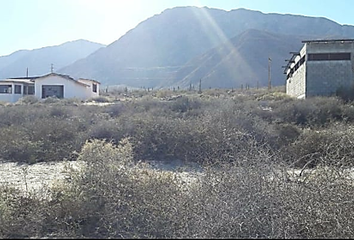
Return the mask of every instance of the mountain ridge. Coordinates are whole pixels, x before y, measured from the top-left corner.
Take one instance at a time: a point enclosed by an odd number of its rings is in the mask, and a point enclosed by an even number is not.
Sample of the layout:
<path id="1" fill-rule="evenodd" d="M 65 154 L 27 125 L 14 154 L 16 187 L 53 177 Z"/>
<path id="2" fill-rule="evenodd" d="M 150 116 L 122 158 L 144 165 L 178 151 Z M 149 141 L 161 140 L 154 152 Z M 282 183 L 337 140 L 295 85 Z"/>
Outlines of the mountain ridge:
<path id="1" fill-rule="evenodd" d="M 290 14 L 268 13 L 241 8 L 228 11 L 214 8 L 185 6 L 166 9 L 160 13 L 152 16 L 141 22 L 134 28 L 107 46 L 96 49 L 85 57 L 79 58 L 64 66 L 55 63 L 55 71 L 75 77 L 81 77 L 99 80 L 104 85 L 124 85 L 134 87 L 159 87 L 164 88 L 174 86 L 178 84 L 185 86 L 203 79 L 206 87 L 221 87 L 230 88 L 244 84 L 264 86 L 267 82 L 267 58 L 273 56 L 273 70 L 274 84 L 284 84 L 281 68 L 290 51 L 297 51 L 302 45 L 301 40 L 317 39 L 354 38 L 354 26 L 346 24 L 342 25 L 328 18 Z M 262 42 L 252 41 L 252 34 L 262 36 Z M 215 51 L 216 47 L 223 49 L 223 54 L 216 58 Z M 235 51 L 229 52 L 225 50 L 228 45 L 240 52 L 238 55 Z M 36 62 L 37 60 L 27 59 L 26 63 Z M 2 60 L 0 56 L 0 78 L 2 67 Z M 242 41 L 238 40 L 242 35 L 246 39 Z M 248 67 L 256 64 L 258 68 L 253 68 Z M 47 66 L 47 72 L 51 68 Z M 273 41 L 278 42 L 276 46 Z"/>
<path id="2" fill-rule="evenodd" d="M 222 46 L 230 40 L 251 29 L 275 34 L 292 36 L 299 44 L 283 42 L 282 54 L 279 53 L 279 49 L 265 40 L 269 46 L 262 45 L 263 49 L 273 48 L 269 50 L 278 58 L 282 57 L 287 58 L 290 51 L 297 51 L 303 39 L 315 39 L 341 37 L 354 37 L 354 26 L 346 25 L 341 25 L 327 18 L 288 14 L 266 13 L 245 9 L 234 9 L 229 11 L 204 7 L 181 7 L 169 8 L 143 21 L 124 35 L 104 48 L 93 53 L 89 56 L 59 70 L 62 73 L 77 76 L 83 76 L 88 78 L 99 79 L 104 85 L 125 85 L 133 87 L 169 87 L 184 79 L 189 79 L 189 83 L 197 80 L 189 78 L 191 73 L 187 69 L 191 60 L 199 57 L 214 48 Z M 258 46 L 245 45 L 240 49 L 253 52 L 249 56 L 245 52 L 243 59 L 238 58 L 239 69 L 261 81 L 261 85 L 266 84 L 268 74 L 263 71 L 267 68 L 267 57 L 264 61 L 262 67 L 255 72 L 245 71 L 242 62 L 249 64 L 257 60 L 254 53 Z M 274 84 L 281 84 L 282 80 L 281 60 L 275 60 L 274 65 Z M 206 71 L 197 74 L 200 78 L 212 79 L 208 74 L 214 75 Z M 231 88 L 231 84 L 223 84 L 219 79 L 220 84 L 208 84 L 215 87 L 222 86 Z M 220 67 L 228 61 L 221 59 L 218 63 Z M 239 85 L 242 80 L 233 80 Z M 178 76 L 185 72 L 186 76 Z M 297 36 L 301 34 L 301 39 Z M 253 85 L 256 80 L 252 80 Z"/>
<path id="3" fill-rule="evenodd" d="M 27 67 L 30 75 L 42 75 L 50 72 L 52 63 L 58 69 L 71 64 L 80 59 L 86 57 L 100 48 L 104 47 L 105 45 L 82 39 L 70 41 L 57 45 L 44 47 L 31 50 L 20 50 L 8 55 L 0 57 L 0 78 L 8 78 L 22 76 L 26 75 Z"/>

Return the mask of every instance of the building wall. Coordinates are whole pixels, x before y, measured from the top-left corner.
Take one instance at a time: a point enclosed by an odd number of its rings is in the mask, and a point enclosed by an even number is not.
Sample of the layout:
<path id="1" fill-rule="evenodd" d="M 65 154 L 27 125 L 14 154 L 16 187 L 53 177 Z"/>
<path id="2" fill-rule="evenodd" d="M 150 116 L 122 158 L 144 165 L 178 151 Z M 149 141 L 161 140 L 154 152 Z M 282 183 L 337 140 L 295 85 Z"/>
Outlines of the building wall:
<path id="1" fill-rule="evenodd" d="M 353 83 L 353 76 L 351 64 L 351 61 L 321 61 L 317 62 L 307 62 L 307 84 L 306 97 L 317 96 L 327 96 L 334 95 L 340 87 L 350 87 Z"/>
<path id="2" fill-rule="evenodd" d="M 305 98 L 306 86 L 305 75 L 306 77 L 306 68 L 305 64 L 299 68 L 297 72 L 295 72 L 292 78 L 290 78 L 287 80 L 286 89 L 287 94 L 293 97 L 300 98 Z"/>
<path id="3" fill-rule="evenodd" d="M 79 79 L 78 81 L 83 83 L 89 86 L 89 88 L 87 88 L 87 92 L 88 98 L 92 98 L 99 97 L 100 87 L 100 83 L 99 83 L 96 81 L 91 80 L 87 79 Z M 96 84 L 97 87 L 97 91 L 95 92 L 93 92 L 93 84 Z"/>
<path id="4" fill-rule="evenodd" d="M 19 99 L 23 97 L 23 84 L 21 83 L 10 83 L 6 82 L 4 83 L 0 83 L 2 85 L 12 85 L 12 93 L 0 93 L 0 101 L 8 102 L 13 103 L 17 102 Z M 15 94 L 15 85 L 20 85 L 21 87 L 21 94 Z"/>
<path id="5" fill-rule="evenodd" d="M 306 61 L 307 69 L 307 88 L 306 95 L 307 97 L 316 96 L 327 96 L 334 95 L 339 87 L 351 87 L 354 82 L 353 68 L 354 58 L 354 47 L 353 43 L 349 42 L 345 43 L 336 42 L 334 43 L 307 43 L 307 54 L 316 53 L 338 53 L 351 52 L 351 61 L 346 60 L 340 61 Z"/>
<path id="6" fill-rule="evenodd" d="M 52 75 L 43 78 L 39 78 L 35 80 L 35 96 L 40 99 L 42 98 L 42 86 L 45 85 L 64 85 L 64 98 L 75 98 L 83 100 L 85 100 L 88 98 L 87 91 L 88 87 L 85 86 L 74 82 L 74 81 L 58 76 Z"/>
<path id="7" fill-rule="evenodd" d="M 300 66 L 298 70 L 295 72 L 291 78 L 287 79 L 286 84 L 286 90 L 287 94 L 293 97 L 300 98 L 305 98 L 306 88 L 306 62 L 301 66 Z M 295 62 L 290 65 L 292 69 L 299 60 L 303 57 L 306 56 L 306 45 L 300 50 L 300 55 L 295 58 Z"/>
<path id="8" fill-rule="evenodd" d="M 354 67 L 354 43 L 350 42 L 311 42 L 305 44 L 300 52 L 301 56 L 306 55 L 306 61 L 293 75 L 293 76 L 286 81 L 286 88 L 287 94 L 294 97 L 301 98 L 316 96 L 327 96 L 334 95 L 340 86 L 345 88 L 353 86 L 354 82 L 354 75 L 353 71 Z M 351 61 L 347 60 L 323 61 L 308 61 L 308 54 L 325 53 L 347 53 L 351 52 Z M 294 63 L 290 66 L 293 67 Z"/>

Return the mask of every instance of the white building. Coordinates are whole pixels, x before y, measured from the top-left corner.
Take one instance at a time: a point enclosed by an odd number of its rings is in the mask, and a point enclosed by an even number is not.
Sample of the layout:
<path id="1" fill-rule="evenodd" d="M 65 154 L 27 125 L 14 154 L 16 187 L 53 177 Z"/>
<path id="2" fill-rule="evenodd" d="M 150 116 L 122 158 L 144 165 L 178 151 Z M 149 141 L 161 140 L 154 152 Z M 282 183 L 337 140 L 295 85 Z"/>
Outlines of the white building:
<path id="1" fill-rule="evenodd" d="M 100 83 L 94 80 L 86 79 L 82 79 L 76 80 L 67 75 L 64 75 L 55 73 L 51 73 L 43 76 L 33 77 L 13 78 L 0 81 L 0 101 L 12 102 L 13 103 L 17 101 L 21 98 L 28 95 L 34 95 L 39 99 L 43 99 L 48 97 L 67 98 L 76 98 L 81 100 L 85 100 L 99 96 Z"/>

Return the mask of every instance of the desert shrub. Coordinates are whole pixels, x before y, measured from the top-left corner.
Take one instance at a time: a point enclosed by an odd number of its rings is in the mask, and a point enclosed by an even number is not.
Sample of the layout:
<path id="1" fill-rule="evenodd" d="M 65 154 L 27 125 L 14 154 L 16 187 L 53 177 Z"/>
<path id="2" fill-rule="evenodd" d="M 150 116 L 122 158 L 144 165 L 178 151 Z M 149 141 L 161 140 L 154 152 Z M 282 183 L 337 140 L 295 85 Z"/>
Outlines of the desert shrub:
<path id="1" fill-rule="evenodd" d="M 222 164 L 215 168 L 209 168 L 205 170 L 205 175 L 201 178 L 199 186 L 192 189 L 192 198 L 186 207 L 184 214 L 188 216 L 190 228 L 188 228 L 187 236 L 193 236 L 196 238 L 273 238 L 277 236 L 279 232 L 276 216 L 281 214 L 281 209 L 276 207 L 279 203 L 279 199 L 275 198 L 275 188 L 265 181 L 270 169 L 270 165 L 265 164 L 269 156 L 259 153 L 256 155 L 248 155 L 249 162 L 247 167 L 242 167 L 232 164 Z"/>
<path id="2" fill-rule="evenodd" d="M 354 86 L 349 86 L 351 87 L 339 87 L 336 92 L 336 96 L 337 96 L 346 102 L 353 101 L 354 99 Z"/>
<path id="3" fill-rule="evenodd" d="M 201 107 L 201 103 L 198 99 L 186 97 L 187 96 L 182 96 L 171 103 L 170 107 L 172 111 L 179 112 L 186 112 L 193 109 L 193 110 L 198 109 Z"/>
<path id="4" fill-rule="evenodd" d="M 60 104 L 64 106 L 77 106 L 81 104 L 84 101 L 77 98 L 63 98 L 65 99 L 61 99 Z"/>
<path id="5" fill-rule="evenodd" d="M 73 115 L 72 114 L 71 109 L 61 106 L 53 106 L 55 107 L 51 107 L 49 111 L 50 111 L 49 114 L 50 117 L 67 118 L 68 118 Z"/>
<path id="6" fill-rule="evenodd" d="M 27 129 L 23 128 L 13 127 L 6 128 L 0 128 L 0 157 L 4 160 L 19 162 L 24 162 L 33 163 L 37 161 L 37 157 L 41 156 L 43 154 L 42 147 L 42 142 L 38 141 L 34 141 L 28 134 Z"/>
<path id="7" fill-rule="evenodd" d="M 275 132 L 275 136 L 277 136 L 277 142 L 278 148 L 285 147 L 297 140 L 300 135 L 301 135 L 302 131 L 300 128 L 295 125 L 289 124 L 275 124 L 273 128 Z"/>
<path id="8" fill-rule="evenodd" d="M 160 108 L 160 107 L 165 105 L 166 104 L 148 95 L 145 95 L 147 96 L 143 96 L 139 101 L 134 102 L 132 106 L 130 107 L 133 107 L 135 113 L 140 112 L 147 112 L 153 109 Z"/>
<path id="9" fill-rule="evenodd" d="M 282 225 L 283 231 L 290 238 L 335 238 L 339 236 L 346 238 L 353 234 L 353 226 L 350 222 L 350 213 L 354 210 L 352 205 L 348 204 L 353 196 L 353 190 L 352 179 L 347 179 L 348 175 L 339 172 L 337 168 L 325 168 L 319 165 L 314 172 L 310 173 L 299 182 L 293 182 L 290 184 L 282 184 L 280 193 L 277 195 L 282 202 L 279 206 L 283 209 L 284 214 L 280 223 Z"/>
<path id="10" fill-rule="evenodd" d="M 38 156 L 38 161 L 57 161 L 62 160 L 66 158 L 71 159 L 73 152 L 79 151 L 79 150 L 87 138 L 86 132 L 80 131 L 81 124 L 78 120 L 72 119 L 65 119 L 51 118 L 49 119 L 44 119 L 41 121 L 41 125 L 37 124 L 29 123 L 25 125 L 25 126 L 30 133 L 30 136 L 33 141 L 42 143 L 42 150 L 45 154 L 42 156 Z"/>
<path id="11" fill-rule="evenodd" d="M 295 142 L 294 142 L 285 149 L 283 149 L 284 159 L 294 166 L 302 168 L 306 166 L 310 168 L 320 164 L 339 167 L 352 167 L 354 163 L 352 160 L 354 157 L 353 144 L 353 127 L 349 125 L 337 124 L 332 124 L 329 128 L 319 131 L 304 131 Z"/>
<path id="12" fill-rule="evenodd" d="M 96 97 L 89 100 L 90 101 L 101 103 L 106 103 L 110 102 L 108 98 L 103 96 L 98 96 L 100 97 Z"/>
<path id="13" fill-rule="evenodd" d="M 279 105 L 275 106 L 273 111 L 276 118 L 283 122 L 296 124 L 302 126 L 323 126 L 333 121 L 338 121 L 342 120 L 342 103 L 339 99 L 335 98 L 316 97 L 303 100 L 299 100 L 286 102 Z"/>
<path id="14" fill-rule="evenodd" d="M 153 159 L 157 160 L 178 159 L 186 161 L 204 162 L 219 156 L 233 156 L 228 160 L 237 159 L 240 151 L 247 151 L 255 147 L 254 142 L 259 142 L 261 146 L 265 141 L 272 139 L 273 142 L 276 137 L 266 135 L 273 130 L 261 119 L 251 117 L 246 113 L 237 109 L 233 101 L 228 102 L 217 108 L 209 108 L 196 116 L 190 115 L 187 117 L 177 117 L 161 115 L 154 115 L 147 113 L 130 117 L 131 130 L 129 134 L 132 138 L 133 143 L 135 147 L 134 152 L 139 159 Z"/>
<path id="15" fill-rule="evenodd" d="M 4 186 L 0 186 L 0 238 L 17 238 L 15 239 L 23 238 L 36 237 L 37 233 L 41 231 L 41 225 L 44 220 L 39 210 L 41 205 L 39 200 L 23 196 L 19 191 L 9 187 Z"/>
<path id="16" fill-rule="evenodd" d="M 283 92 L 269 92 L 271 93 L 259 94 L 261 96 L 257 97 L 257 100 L 264 101 L 286 101 L 291 99 L 291 97 L 285 93 Z"/>
<path id="17" fill-rule="evenodd" d="M 186 176 L 176 173 L 154 170 L 143 164 L 134 164 L 134 147 L 126 137 L 118 145 L 99 140 L 87 141 L 80 152 L 78 159 L 87 163 L 81 170 L 74 171 L 64 184 L 59 184 L 52 189 L 53 198 L 46 200 L 38 200 L 34 198 L 21 196 L 18 192 L 4 188 L 0 188 L 0 238 L 7 238 L 139 238 L 310 238 L 350 238 L 354 232 L 352 221 L 354 190 L 350 174 L 331 167 L 318 166 L 315 171 L 307 172 L 301 176 L 293 175 L 281 165 L 276 164 L 275 156 L 261 149 L 251 152 L 245 152 L 239 159 L 245 164 L 227 163 L 221 158 L 215 161 L 219 163 L 204 168 L 200 174 L 187 180 Z"/>
<path id="18" fill-rule="evenodd" d="M 348 103 L 343 105 L 342 106 L 342 117 L 344 121 L 349 122 L 353 122 L 354 120 L 354 106 L 352 104 Z"/>
<path id="19" fill-rule="evenodd" d="M 105 112 L 109 114 L 113 118 L 119 117 L 121 115 L 127 110 L 127 106 L 122 103 L 115 103 L 117 104 L 110 105 L 105 108 Z"/>
<path id="20" fill-rule="evenodd" d="M 169 90 L 163 89 L 156 91 L 155 97 L 156 96 L 158 98 L 166 98 L 171 96 L 172 94 L 173 96 L 173 92 Z"/>
<path id="21" fill-rule="evenodd" d="M 34 104 L 38 102 L 39 101 L 38 98 L 32 95 L 27 95 L 29 96 L 25 96 L 19 99 L 16 103 L 17 104 Z"/>
<path id="22" fill-rule="evenodd" d="M 123 139 L 117 147 L 109 143 L 97 140 L 85 144 L 78 158 L 87 162 L 87 168 L 80 174 L 73 176 L 73 184 L 61 189 L 57 189 L 57 199 L 76 202 L 76 214 L 72 214 L 64 207 L 64 216 L 72 216 L 72 226 L 78 226 L 77 232 L 83 237 L 116 238 L 145 238 L 153 236 L 159 238 L 171 237 L 175 234 L 176 224 L 180 225 L 184 222 L 171 221 L 175 215 L 174 207 L 180 193 L 174 180 L 172 174 L 159 174 L 143 168 L 134 167 L 132 159 L 132 147 L 128 139 Z"/>
<path id="23" fill-rule="evenodd" d="M 5 160 L 21 162 L 34 163 L 40 161 L 56 161 L 72 157 L 72 152 L 79 150 L 87 138 L 86 132 L 87 128 L 87 123 L 80 118 L 72 118 L 70 109 L 57 106 L 42 107 L 38 108 L 34 106 L 28 109 L 22 108 L 24 106 L 15 106 L 17 107 L 7 109 L 8 113 L 4 118 L 0 120 L 1 124 L 0 133 L 2 143 L 0 147 L 1 151 L 0 156 Z"/>
<path id="24" fill-rule="evenodd" d="M 22 105 L 10 105 L 8 106 L 0 109 L 1 118 L 0 119 L 0 126 L 20 125 L 25 122 L 31 121 L 33 122 L 43 118 L 47 117 L 48 114 L 47 109 L 37 105 L 26 106 Z"/>
<path id="25" fill-rule="evenodd" d="M 56 97 L 47 97 L 49 98 L 42 99 L 41 102 L 45 104 L 51 104 L 58 103 L 62 100 Z"/>
<path id="26" fill-rule="evenodd" d="M 96 124 L 90 127 L 90 129 L 88 133 L 89 139 L 96 139 L 105 140 L 109 142 L 113 141 L 114 142 L 119 142 L 121 138 L 123 138 L 124 134 L 124 130 L 121 125 L 120 127 L 119 121 L 111 120 L 113 119 L 110 119 L 106 120 L 101 120 Z"/>

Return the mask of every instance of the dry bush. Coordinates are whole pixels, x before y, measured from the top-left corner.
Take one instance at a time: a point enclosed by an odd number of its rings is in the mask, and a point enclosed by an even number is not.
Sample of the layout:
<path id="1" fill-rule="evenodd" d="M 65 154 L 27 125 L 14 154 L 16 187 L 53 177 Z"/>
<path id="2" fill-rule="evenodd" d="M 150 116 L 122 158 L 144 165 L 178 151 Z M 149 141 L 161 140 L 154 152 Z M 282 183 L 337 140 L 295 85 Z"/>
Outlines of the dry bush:
<path id="1" fill-rule="evenodd" d="M 32 95 L 27 95 L 29 96 L 25 96 L 19 99 L 16 103 L 17 104 L 23 104 L 21 105 L 26 104 L 24 105 L 29 104 L 34 104 L 38 102 L 39 101 L 38 98 Z"/>
<path id="2" fill-rule="evenodd" d="M 148 238 L 153 237 L 162 238 L 174 236 L 176 227 L 169 221 L 176 216 L 175 205 L 179 200 L 180 191 L 173 174 L 156 172 L 133 165 L 132 147 L 127 138 L 123 139 L 117 147 L 109 143 L 97 140 L 85 144 L 78 158 L 87 162 L 87 166 L 81 174 L 72 175 L 72 183 L 66 187 L 57 189 L 56 196 L 56 201 L 74 202 L 74 208 L 67 206 L 61 209 L 65 216 L 71 216 L 70 222 L 76 233 L 83 237 L 114 238 Z M 183 224 L 176 221 L 175 224 Z M 74 214 L 69 212 L 75 210 Z M 56 206 L 62 206 L 62 203 Z"/>
<path id="3" fill-rule="evenodd" d="M 6 192 L 3 188 L 0 194 L 0 237 L 6 238 L 17 237 L 122 238 L 280 238 L 351 238 L 354 228 L 352 216 L 354 191 L 352 181 L 345 172 L 334 168 L 319 166 L 316 171 L 303 173 L 302 177 L 291 177 L 286 169 L 277 164 L 275 158 L 266 151 L 259 150 L 245 153 L 238 160 L 244 164 L 232 163 L 225 163 L 228 157 L 216 159 L 213 165 L 207 166 L 195 181 L 190 183 L 175 173 L 153 170 L 143 165 L 135 165 L 132 145 L 129 139 L 123 139 L 117 146 L 99 140 L 87 141 L 79 155 L 79 159 L 87 163 L 86 167 L 79 171 L 73 172 L 67 183 L 52 189 L 52 200 L 39 201 L 29 198 L 18 197 L 15 193 Z"/>
<path id="4" fill-rule="evenodd" d="M 337 98 L 321 97 L 308 98 L 310 99 L 301 100 L 289 101 L 272 104 L 274 115 L 274 117 L 282 122 L 294 124 L 302 126 L 322 127 L 323 126 L 334 121 L 340 121 L 343 119 L 342 112 L 342 107 L 343 103 Z"/>
<path id="5" fill-rule="evenodd" d="M 283 154 L 284 160 L 296 167 L 303 168 L 305 165 L 311 168 L 321 163 L 322 164 L 330 166 L 345 167 L 353 167 L 354 163 L 352 160 L 354 157 L 353 145 L 354 141 L 354 131 L 353 126 L 344 124 L 333 124 L 326 129 L 315 131 L 308 130 L 303 132 L 298 139 L 286 148 L 283 149 Z"/>
<path id="6" fill-rule="evenodd" d="M 79 171 L 74 171 L 64 184 L 59 184 L 51 190 L 52 198 L 40 200 L 31 196 L 26 197 L 13 190 L 0 188 L 0 238 L 37 237 L 104 238 L 349 238 L 353 236 L 353 186 L 348 169 L 352 168 L 354 134 L 351 122 L 351 106 L 333 98 L 314 98 L 303 101 L 288 99 L 281 95 L 258 92 L 254 95 L 249 95 L 238 96 L 234 94 L 232 99 L 188 96 L 171 101 L 160 102 L 147 95 L 143 100 L 103 107 L 67 105 L 62 101 L 50 104 L 13 105 L 0 108 L 0 157 L 6 160 L 34 162 L 40 160 L 51 161 L 70 157 L 71 152 L 80 152 L 72 158 L 87 162 L 87 166 Z M 191 183 L 182 174 L 155 170 L 136 162 L 147 159 L 158 160 L 178 160 L 204 163 L 202 171 Z M 262 103 L 254 100 L 262 95 L 273 111 L 265 111 L 259 108 Z M 297 167 L 301 176 L 290 173 L 290 167 Z"/>
<path id="7" fill-rule="evenodd" d="M 106 97 L 102 96 L 100 96 L 98 97 L 92 98 L 88 100 L 88 102 L 92 102 L 103 103 L 107 103 L 111 101 Z"/>
<path id="8" fill-rule="evenodd" d="M 41 161 L 59 161 L 65 158 L 71 159 L 73 151 L 79 151 L 79 150 L 87 138 L 86 133 L 88 126 L 87 119 L 81 116 L 74 116 L 74 113 L 80 115 L 81 111 L 74 110 L 69 106 L 42 106 L 32 105 L 30 106 L 15 106 L 6 109 L 7 113 L 0 121 L 0 140 L 1 144 L 0 149 L 0 157 L 5 160 L 20 162 L 34 163 Z"/>

